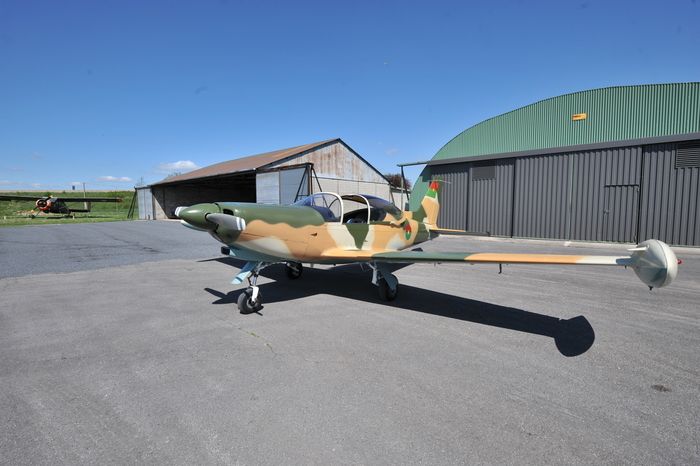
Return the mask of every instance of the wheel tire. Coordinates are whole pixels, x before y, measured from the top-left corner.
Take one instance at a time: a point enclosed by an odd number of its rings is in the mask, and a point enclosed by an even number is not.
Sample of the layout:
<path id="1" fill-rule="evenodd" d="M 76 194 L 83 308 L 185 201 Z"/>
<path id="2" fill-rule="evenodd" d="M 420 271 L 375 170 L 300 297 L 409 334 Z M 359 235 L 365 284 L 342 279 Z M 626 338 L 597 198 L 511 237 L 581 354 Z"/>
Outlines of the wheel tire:
<path id="1" fill-rule="evenodd" d="M 241 314 L 248 314 L 256 312 L 262 307 L 262 295 L 259 291 L 256 302 L 251 301 L 252 295 L 252 289 L 248 288 L 239 295 L 237 302 L 238 307 Z"/>
<path id="2" fill-rule="evenodd" d="M 377 283 L 378 290 L 379 296 L 382 301 L 392 301 L 397 298 L 398 290 L 398 283 L 395 290 L 391 290 L 391 289 L 385 279 L 380 278 Z"/>
<path id="3" fill-rule="evenodd" d="M 288 263 L 291 265 L 285 265 L 287 275 L 289 279 L 297 279 L 301 277 L 303 272 L 303 265 L 300 263 Z"/>

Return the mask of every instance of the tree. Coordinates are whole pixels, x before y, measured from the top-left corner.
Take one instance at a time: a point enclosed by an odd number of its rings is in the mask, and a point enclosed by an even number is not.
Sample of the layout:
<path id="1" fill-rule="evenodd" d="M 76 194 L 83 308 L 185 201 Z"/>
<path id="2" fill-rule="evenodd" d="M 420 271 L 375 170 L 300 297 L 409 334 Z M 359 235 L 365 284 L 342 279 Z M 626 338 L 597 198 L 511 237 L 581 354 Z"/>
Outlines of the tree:
<path id="1" fill-rule="evenodd" d="M 388 173 L 383 176 L 389 181 L 390 185 L 397 188 L 401 188 L 401 173 Z M 412 185 L 408 179 L 404 177 L 404 185 L 403 185 L 405 189 L 410 190 Z"/>

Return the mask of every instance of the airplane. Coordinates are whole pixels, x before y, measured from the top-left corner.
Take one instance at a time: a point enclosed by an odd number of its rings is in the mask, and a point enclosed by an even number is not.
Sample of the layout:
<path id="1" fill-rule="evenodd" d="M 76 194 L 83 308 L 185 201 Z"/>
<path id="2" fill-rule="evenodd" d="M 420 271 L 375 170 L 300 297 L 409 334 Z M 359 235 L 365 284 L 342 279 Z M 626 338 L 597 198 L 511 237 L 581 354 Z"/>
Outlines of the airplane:
<path id="1" fill-rule="evenodd" d="M 175 214 L 184 226 L 206 232 L 225 245 L 220 252 L 247 262 L 231 283 L 240 284 L 247 279 L 249 286 L 239 295 L 237 305 L 242 314 L 257 312 L 262 306 L 262 297 L 256 282 L 261 271 L 270 265 L 284 263 L 289 278 L 296 279 L 302 275 L 302 263 L 322 264 L 366 263 L 373 270 L 372 283 L 377 286 L 380 298 L 385 301 L 395 300 L 398 293 L 398 278 L 391 273 L 390 263 L 434 263 L 451 262 L 507 264 L 550 264 L 624 266 L 632 268 L 640 280 L 651 289 L 669 285 L 677 275 L 679 261 L 669 246 L 659 240 L 649 239 L 629 250 L 632 254 L 620 256 L 447 252 L 428 252 L 406 249 L 434 238 L 441 234 L 463 234 L 467 232 L 437 227 L 441 180 L 432 180 L 417 211 L 402 211 L 391 202 L 374 196 L 355 194 L 341 196 L 330 192 L 320 192 L 304 198 L 291 205 L 272 205 L 237 202 L 217 202 L 178 207 Z"/>
<path id="2" fill-rule="evenodd" d="M 41 197 L 16 195 L 0 195 L 0 201 L 6 200 L 7 201 L 17 200 L 24 201 L 35 201 L 36 208 L 41 212 L 46 213 L 68 215 L 76 212 L 85 213 L 92 211 L 90 203 L 95 202 L 122 202 L 122 198 L 92 197 L 55 197 L 51 195 Z M 71 208 L 66 205 L 67 202 L 81 202 L 85 203 L 85 208 L 81 209 Z"/>

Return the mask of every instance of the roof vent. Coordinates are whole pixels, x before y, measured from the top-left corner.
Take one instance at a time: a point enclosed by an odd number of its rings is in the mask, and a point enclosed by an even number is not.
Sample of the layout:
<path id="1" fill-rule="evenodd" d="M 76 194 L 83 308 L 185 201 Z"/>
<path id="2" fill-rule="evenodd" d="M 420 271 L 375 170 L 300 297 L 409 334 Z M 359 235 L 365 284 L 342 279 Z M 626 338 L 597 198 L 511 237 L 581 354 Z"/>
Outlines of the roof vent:
<path id="1" fill-rule="evenodd" d="M 695 141 L 691 141 L 677 144 L 675 168 L 693 168 L 700 167 L 700 139 Z"/>
<path id="2" fill-rule="evenodd" d="M 479 180 L 491 180 L 496 178 L 496 172 L 495 165 L 491 164 L 479 164 L 472 167 L 472 178 L 474 181 Z"/>

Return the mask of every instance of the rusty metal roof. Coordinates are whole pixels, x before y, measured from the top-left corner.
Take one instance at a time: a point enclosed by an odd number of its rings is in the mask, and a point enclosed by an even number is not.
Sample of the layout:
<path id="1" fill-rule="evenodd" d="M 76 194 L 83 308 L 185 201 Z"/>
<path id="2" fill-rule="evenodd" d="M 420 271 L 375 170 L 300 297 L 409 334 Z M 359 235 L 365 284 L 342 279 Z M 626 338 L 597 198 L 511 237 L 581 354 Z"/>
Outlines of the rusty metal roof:
<path id="1" fill-rule="evenodd" d="M 163 185 L 191 180 L 221 176 L 235 173 L 255 170 L 280 161 L 287 158 L 297 156 L 305 153 L 336 142 L 343 142 L 338 138 L 284 149 L 275 151 L 254 155 L 218 163 L 186 173 L 170 177 L 153 184 L 154 185 Z"/>

